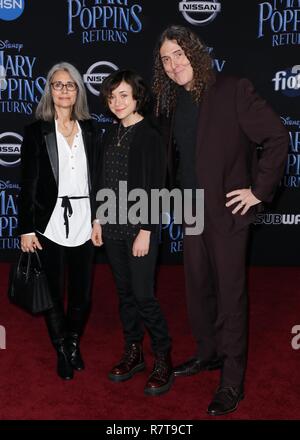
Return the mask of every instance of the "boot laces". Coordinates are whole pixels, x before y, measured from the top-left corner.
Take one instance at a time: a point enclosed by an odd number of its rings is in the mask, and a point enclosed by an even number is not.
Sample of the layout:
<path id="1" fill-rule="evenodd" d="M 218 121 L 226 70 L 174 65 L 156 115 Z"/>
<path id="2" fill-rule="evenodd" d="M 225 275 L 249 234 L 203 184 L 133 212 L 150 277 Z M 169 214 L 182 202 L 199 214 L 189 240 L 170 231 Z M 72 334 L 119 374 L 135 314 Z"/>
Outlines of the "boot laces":
<path id="1" fill-rule="evenodd" d="M 155 376 L 159 379 L 163 380 L 166 377 L 168 369 L 168 366 L 164 359 L 160 359 L 159 358 L 155 360 L 155 362 L 152 374 L 151 373 L 151 377 Z"/>
<path id="2" fill-rule="evenodd" d="M 121 362 L 129 363 L 135 360 L 135 359 L 138 355 L 139 351 L 138 351 L 137 347 L 133 347 L 131 346 L 126 349 L 124 354 L 122 357 Z"/>

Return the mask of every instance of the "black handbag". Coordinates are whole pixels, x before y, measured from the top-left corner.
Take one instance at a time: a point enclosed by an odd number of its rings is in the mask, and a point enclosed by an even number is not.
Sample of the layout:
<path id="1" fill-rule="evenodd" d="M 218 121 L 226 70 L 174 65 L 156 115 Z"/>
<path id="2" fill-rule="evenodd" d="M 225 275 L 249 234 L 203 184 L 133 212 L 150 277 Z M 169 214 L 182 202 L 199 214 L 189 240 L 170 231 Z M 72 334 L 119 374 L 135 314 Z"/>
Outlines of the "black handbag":
<path id="1" fill-rule="evenodd" d="M 53 303 L 51 297 L 45 273 L 42 268 L 40 258 L 36 250 L 34 253 L 28 252 L 22 252 L 16 264 L 12 267 L 9 284 L 8 295 L 10 302 L 33 314 L 43 312 L 53 307 Z"/>

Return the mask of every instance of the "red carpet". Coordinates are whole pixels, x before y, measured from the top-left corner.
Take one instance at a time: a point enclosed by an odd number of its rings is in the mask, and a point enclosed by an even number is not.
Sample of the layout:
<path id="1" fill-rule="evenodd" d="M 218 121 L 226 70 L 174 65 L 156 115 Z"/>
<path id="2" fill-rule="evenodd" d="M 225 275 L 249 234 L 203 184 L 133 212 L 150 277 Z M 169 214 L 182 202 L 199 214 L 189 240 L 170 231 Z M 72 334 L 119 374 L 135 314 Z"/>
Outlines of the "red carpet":
<path id="1" fill-rule="evenodd" d="M 219 372 L 206 372 L 190 378 L 177 378 L 170 392 L 160 397 L 147 397 L 143 395 L 143 386 L 152 367 L 152 360 L 148 338 L 145 343 L 145 353 L 148 370 L 137 375 L 131 380 L 121 384 L 109 382 L 106 374 L 122 352 L 122 338 L 117 312 L 116 296 L 109 267 L 102 265 L 97 265 L 93 294 L 93 308 L 86 332 L 82 341 L 82 351 L 86 364 L 86 370 L 76 374 L 74 380 L 65 382 L 57 377 L 55 371 L 56 358 L 47 336 L 42 317 L 32 317 L 9 303 L 6 296 L 8 265 L 2 264 L 0 268 L 0 324 L 6 328 L 6 349 L 0 349 L 1 406 L 0 404 L 0 420 L 64 420 L 68 419 L 89 420 L 155 420 L 193 420 L 212 419 L 206 415 L 206 408 L 218 383 Z M 300 419 L 300 382 L 299 378 L 300 352 L 292 349 L 291 342 L 292 337 L 291 330 L 294 325 L 300 325 L 299 299 L 300 268 L 270 268 L 260 267 L 249 269 L 250 323 L 250 337 L 248 369 L 245 387 L 246 397 L 236 412 L 218 419 Z M 174 362 L 181 362 L 192 354 L 194 348 L 186 316 L 182 266 L 162 266 L 158 278 L 158 295 L 165 313 L 168 319 L 174 346 Z"/>

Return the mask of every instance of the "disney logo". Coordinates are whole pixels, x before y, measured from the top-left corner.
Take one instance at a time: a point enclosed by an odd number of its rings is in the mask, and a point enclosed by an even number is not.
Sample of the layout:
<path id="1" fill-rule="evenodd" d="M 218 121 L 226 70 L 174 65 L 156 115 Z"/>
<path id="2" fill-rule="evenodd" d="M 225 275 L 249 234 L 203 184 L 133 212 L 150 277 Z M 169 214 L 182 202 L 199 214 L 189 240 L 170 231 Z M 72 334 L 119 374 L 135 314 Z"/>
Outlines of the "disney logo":
<path id="1" fill-rule="evenodd" d="M 300 120 L 296 120 L 292 119 L 289 117 L 281 117 L 281 119 L 284 125 L 287 126 L 287 125 L 290 126 L 298 126 L 300 129 Z"/>
<path id="2" fill-rule="evenodd" d="M 105 115 L 101 114 L 98 115 L 94 113 L 91 113 L 91 116 L 96 122 L 101 123 L 113 123 L 114 121 L 114 119 L 110 117 L 106 117 Z"/>
<path id="3" fill-rule="evenodd" d="M 2 180 L 0 180 L 0 190 L 11 189 L 19 189 L 20 191 L 20 187 L 18 183 L 11 183 L 10 181 L 6 181 L 6 182 Z"/>
<path id="4" fill-rule="evenodd" d="M 10 43 L 9 40 L 4 40 L 6 41 L 0 40 L 0 49 L 17 49 L 19 53 L 24 46 L 22 43 Z"/>

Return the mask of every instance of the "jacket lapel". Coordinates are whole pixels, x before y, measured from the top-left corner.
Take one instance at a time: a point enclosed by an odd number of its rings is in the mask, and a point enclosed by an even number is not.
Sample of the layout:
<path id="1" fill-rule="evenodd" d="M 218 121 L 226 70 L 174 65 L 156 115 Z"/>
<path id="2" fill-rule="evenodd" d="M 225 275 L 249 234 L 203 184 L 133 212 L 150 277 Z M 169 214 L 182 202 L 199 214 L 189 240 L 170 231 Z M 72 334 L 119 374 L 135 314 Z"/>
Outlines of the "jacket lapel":
<path id="1" fill-rule="evenodd" d="M 46 122 L 44 121 L 42 126 L 42 130 L 44 137 L 49 158 L 52 170 L 57 185 L 58 187 L 58 177 L 59 173 L 58 162 L 58 154 L 57 141 L 55 131 L 55 126 L 54 121 L 50 122 Z"/>

